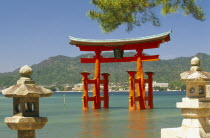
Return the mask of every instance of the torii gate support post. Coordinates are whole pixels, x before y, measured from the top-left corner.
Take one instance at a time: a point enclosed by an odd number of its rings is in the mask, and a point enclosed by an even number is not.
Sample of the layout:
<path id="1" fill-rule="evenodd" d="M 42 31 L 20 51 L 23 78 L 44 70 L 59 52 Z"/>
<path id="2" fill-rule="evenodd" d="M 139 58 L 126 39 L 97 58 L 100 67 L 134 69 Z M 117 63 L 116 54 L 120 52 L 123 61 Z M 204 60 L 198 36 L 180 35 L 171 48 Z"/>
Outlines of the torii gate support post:
<path id="1" fill-rule="evenodd" d="M 148 109 L 153 109 L 154 108 L 153 99 L 153 77 L 154 73 L 152 72 L 146 72 L 146 75 L 148 75 Z"/>
<path id="2" fill-rule="evenodd" d="M 82 103 L 83 103 L 82 108 L 83 110 L 87 110 L 89 108 L 88 105 L 88 75 L 89 75 L 91 74 L 87 72 L 83 72 L 80 74 L 84 77 L 82 78 L 83 86 L 83 90 Z"/>
<path id="3" fill-rule="evenodd" d="M 108 89 L 109 79 L 107 78 L 111 75 L 108 73 L 103 73 L 102 75 L 104 79 L 104 108 L 109 108 L 109 98 Z"/>
<path id="4" fill-rule="evenodd" d="M 136 97 L 135 99 L 135 77 L 136 71 L 127 71 L 130 76 L 129 78 L 129 82 L 130 86 L 128 87 L 130 87 L 129 100 L 129 110 L 136 110 L 136 106 L 135 101 Z"/>
<path id="5" fill-rule="evenodd" d="M 94 86 L 93 97 L 95 98 L 94 100 L 93 107 L 91 108 L 96 109 L 101 109 L 101 104 L 100 89 L 100 62 L 101 52 L 100 50 L 96 50 L 95 53 L 96 54 L 94 58 L 95 58 L 95 71 L 94 78 L 95 82 Z"/>
<path id="6" fill-rule="evenodd" d="M 142 55 L 143 57 L 142 52 L 144 50 L 140 49 L 136 49 L 137 53 L 136 55 L 137 57 L 137 73 L 136 78 L 139 79 L 140 82 L 139 83 L 136 87 L 137 90 L 136 91 L 138 98 L 139 96 L 138 103 L 138 107 L 137 105 L 138 110 L 145 109 L 146 109 L 146 101 L 145 88 L 144 75 L 142 61 Z"/>

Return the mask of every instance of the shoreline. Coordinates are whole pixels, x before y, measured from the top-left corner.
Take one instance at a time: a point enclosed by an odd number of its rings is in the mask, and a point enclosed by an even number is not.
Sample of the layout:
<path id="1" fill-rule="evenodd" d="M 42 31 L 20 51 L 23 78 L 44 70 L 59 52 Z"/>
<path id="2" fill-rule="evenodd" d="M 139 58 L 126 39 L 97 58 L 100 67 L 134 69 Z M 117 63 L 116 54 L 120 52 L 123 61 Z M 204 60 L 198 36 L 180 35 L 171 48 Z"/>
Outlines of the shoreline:
<path id="1" fill-rule="evenodd" d="M 52 92 L 59 93 L 71 93 L 76 92 L 77 93 L 81 93 L 84 91 L 54 91 Z M 166 92 L 186 92 L 184 91 L 176 90 L 173 90 L 169 91 L 163 91 Z M 114 93 L 123 92 L 130 92 L 128 91 L 108 91 L 111 92 L 116 92 Z M 162 91 L 152 91 L 155 92 L 164 92 Z M 89 91 L 89 93 L 92 93 L 92 91 Z M 0 91 L 1 94 L 3 92 L 1 91 Z M 102 90 L 101 92 L 103 92 Z"/>
<path id="2" fill-rule="evenodd" d="M 62 93 L 60 92 L 66 93 L 70 93 L 75 92 L 82 93 L 84 91 L 52 91 L 56 93 Z M 169 91 L 163 91 L 166 92 L 179 92 L 181 91 L 179 90 L 173 90 Z M 108 91 L 111 92 L 117 92 L 115 93 L 122 92 L 130 92 L 128 91 Z M 161 91 L 152 91 L 155 92 L 163 92 Z M 89 91 L 90 94 L 92 91 Z M 182 91 L 180 92 L 185 92 L 186 91 Z M 102 90 L 102 92 L 103 92 L 103 91 Z"/>

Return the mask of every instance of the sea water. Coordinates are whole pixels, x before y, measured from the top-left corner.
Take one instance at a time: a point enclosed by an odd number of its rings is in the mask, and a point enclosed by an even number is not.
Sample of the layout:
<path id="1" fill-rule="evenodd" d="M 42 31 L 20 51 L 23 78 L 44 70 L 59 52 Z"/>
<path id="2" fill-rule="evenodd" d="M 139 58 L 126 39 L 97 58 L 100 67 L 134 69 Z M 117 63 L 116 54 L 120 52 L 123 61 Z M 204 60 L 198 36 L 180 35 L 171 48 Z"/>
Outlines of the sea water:
<path id="1" fill-rule="evenodd" d="M 182 97 L 185 97 L 185 92 L 154 92 L 154 109 L 144 110 L 128 111 L 128 92 L 109 92 L 110 100 L 110 109 L 103 109 L 92 110 L 91 107 L 92 104 L 89 101 L 89 110 L 85 111 L 81 110 L 82 105 L 81 101 L 82 93 L 77 92 L 65 93 L 60 93 L 55 93 L 50 97 L 44 98 L 40 98 L 40 117 L 48 117 L 48 123 L 40 130 L 36 130 L 36 137 L 39 138 L 159 138 L 160 136 L 161 128 L 181 127 L 182 117 L 180 113 L 180 109 L 176 109 L 176 102 L 180 102 Z M 17 138 L 17 131 L 9 129 L 4 122 L 4 117 L 10 117 L 13 115 L 12 102 L 12 98 L 7 98 L 0 94 L 0 138 Z"/>

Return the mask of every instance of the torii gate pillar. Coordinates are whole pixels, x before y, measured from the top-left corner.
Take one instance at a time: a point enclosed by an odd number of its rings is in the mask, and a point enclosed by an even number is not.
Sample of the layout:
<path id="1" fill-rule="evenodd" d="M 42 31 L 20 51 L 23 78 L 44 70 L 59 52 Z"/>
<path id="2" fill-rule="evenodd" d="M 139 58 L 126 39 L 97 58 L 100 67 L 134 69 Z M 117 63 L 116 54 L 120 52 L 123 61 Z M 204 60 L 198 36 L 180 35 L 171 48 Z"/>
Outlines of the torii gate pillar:
<path id="1" fill-rule="evenodd" d="M 95 97 L 94 104 L 93 102 L 93 107 L 91 108 L 96 109 L 100 109 L 101 107 L 100 91 L 100 58 L 101 54 L 100 56 L 101 51 L 97 50 L 96 52 L 95 50 L 95 58 L 94 56 L 95 60 L 95 72 L 94 77 L 95 83 L 93 93 L 93 97 Z"/>
<path id="2" fill-rule="evenodd" d="M 140 49 L 135 50 L 137 51 L 137 55 L 136 53 L 137 59 L 137 79 L 140 79 L 140 83 L 141 84 L 137 85 L 136 90 L 137 88 L 137 97 L 138 95 L 140 99 L 139 99 L 140 101 L 138 105 L 138 110 L 142 109 L 146 109 L 145 94 L 145 90 L 144 75 L 142 61 L 142 55 L 143 57 L 142 52 L 144 50 Z"/>

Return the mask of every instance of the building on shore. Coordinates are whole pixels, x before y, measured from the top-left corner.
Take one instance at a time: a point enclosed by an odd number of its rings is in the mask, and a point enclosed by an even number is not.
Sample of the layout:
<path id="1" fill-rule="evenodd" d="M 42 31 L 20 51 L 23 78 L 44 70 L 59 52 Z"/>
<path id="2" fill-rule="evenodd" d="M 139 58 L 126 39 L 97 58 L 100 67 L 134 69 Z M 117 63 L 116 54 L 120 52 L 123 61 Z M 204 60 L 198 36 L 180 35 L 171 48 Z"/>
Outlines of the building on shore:
<path id="1" fill-rule="evenodd" d="M 73 89 L 73 87 L 71 86 L 64 86 L 64 91 L 72 91 Z"/>
<path id="2" fill-rule="evenodd" d="M 166 90 L 169 86 L 169 83 L 157 83 L 155 80 L 153 83 L 153 88 L 158 88 L 156 87 L 161 88 L 166 88 Z M 146 91 L 148 91 L 148 84 L 146 82 L 145 87 Z"/>
<path id="3" fill-rule="evenodd" d="M 119 85 L 112 83 L 109 85 L 109 91 L 127 91 L 129 86 L 121 85 Z M 167 89 L 169 85 L 168 83 L 157 83 L 155 80 L 153 83 L 153 88 L 160 87 L 158 88 L 163 88 Z M 77 83 L 79 84 L 75 84 L 72 89 L 72 90 L 77 91 L 83 91 L 83 84 L 81 83 Z M 93 85 L 91 84 L 89 84 L 88 87 L 89 90 L 91 91 L 93 87 Z M 148 90 L 148 84 L 145 84 L 145 88 L 147 92 Z M 100 89 L 103 90 L 103 86 L 101 84 Z"/>
<path id="4" fill-rule="evenodd" d="M 73 90 L 78 91 L 82 91 L 83 89 L 83 84 L 81 83 L 77 83 L 79 84 L 75 84 L 73 87 Z"/>
<path id="5" fill-rule="evenodd" d="M 73 88 L 72 89 L 72 90 L 77 91 L 83 91 L 83 84 L 81 83 L 77 83 L 79 84 L 74 84 Z M 92 91 L 93 87 L 93 84 L 88 84 L 88 90 L 91 91 Z"/>

